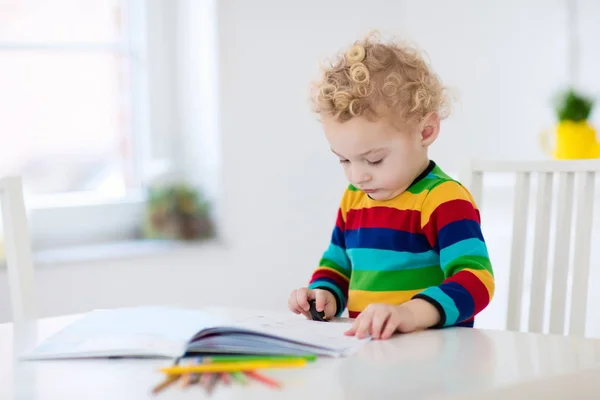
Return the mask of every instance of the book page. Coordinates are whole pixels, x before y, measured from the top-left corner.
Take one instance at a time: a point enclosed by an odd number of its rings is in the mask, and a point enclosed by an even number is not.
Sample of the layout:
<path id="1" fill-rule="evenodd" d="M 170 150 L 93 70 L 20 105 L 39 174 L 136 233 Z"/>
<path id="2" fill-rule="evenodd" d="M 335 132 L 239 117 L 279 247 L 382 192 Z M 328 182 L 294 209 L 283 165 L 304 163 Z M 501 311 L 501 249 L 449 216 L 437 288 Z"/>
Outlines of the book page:
<path id="1" fill-rule="evenodd" d="M 352 326 L 352 322 L 345 320 L 334 320 L 325 322 L 308 320 L 303 316 L 297 315 L 290 313 L 284 313 L 260 311 L 234 317 L 230 320 L 230 326 L 252 330 L 259 332 L 278 336 L 316 346 L 331 348 L 344 355 L 353 353 L 357 350 L 366 342 L 371 338 L 359 339 L 353 336 L 347 336 L 343 333 Z"/>
<path id="2" fill-rule="evenodd" d="M 185 347 L 187 340 L 197 332 L 206 328 L 216 326 L 224 321 L 220 317 L 203 311 L 155 306 L 100 310 L 95 310 L 85 315 L 38 345 L 34 350 L 23 357 L 27 359 L 44 358 L 148 355 L 170 357 L 179 355 Z"/>

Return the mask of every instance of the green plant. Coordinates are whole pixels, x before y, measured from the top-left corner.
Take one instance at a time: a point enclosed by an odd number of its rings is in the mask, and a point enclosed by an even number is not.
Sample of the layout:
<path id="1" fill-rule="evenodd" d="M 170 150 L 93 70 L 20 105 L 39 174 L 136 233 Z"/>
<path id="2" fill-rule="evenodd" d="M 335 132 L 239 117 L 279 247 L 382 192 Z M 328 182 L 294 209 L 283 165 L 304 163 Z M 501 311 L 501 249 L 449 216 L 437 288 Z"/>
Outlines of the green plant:
<path id="1" fill-rule="evenodd" d="M 587 120 L 590 116 L 593 105 L 593 100 L 577 92 L 571 88 L 558 94 L 555 100 L 555 111 L 559 121 L 571 121 L 578 122 Z"/>
<path id="2" fill-rule="evenodd" d="M 203 197 L 199 191 L 186 184 L 178 183 L 174 184 L 157 186 L 148 188 L 147 197 L 146 217 L 144 223 L 144 236 L 150 238 L 180 239 L 187 240 L 209 237 L 213 232 L 209 214 L 210 203 Z"/>

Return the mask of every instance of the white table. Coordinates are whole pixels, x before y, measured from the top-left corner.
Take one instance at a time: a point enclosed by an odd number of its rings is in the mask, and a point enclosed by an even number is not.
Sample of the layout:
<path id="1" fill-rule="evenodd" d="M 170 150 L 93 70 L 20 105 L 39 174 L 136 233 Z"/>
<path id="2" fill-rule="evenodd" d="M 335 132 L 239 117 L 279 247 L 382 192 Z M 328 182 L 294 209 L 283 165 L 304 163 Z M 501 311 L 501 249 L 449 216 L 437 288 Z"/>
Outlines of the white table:
<path id="1" fill-rule="evenodd" d="M 216 399 L 307 399 L 314 396 L 320 399 L 508 399 L 528 398 L 563 399 L 575 393 L 577 399 L 600 399 L 600 340 L 463 328 L 456 329 L 434 330 L 399 336 L 389 340 L 370 342 L 355 355 L 344 359 L 322 359 L 302 369 L 271 371 L 266 372 L 282 380 L 285 386 L 284 391 L 277 391 L 258 384 L 243 388 L 238 385 L 218 388 L 211 396 Z M 157 369 L 168 364 L 166 360 L 124 360 L 20 361 L 15 358 L 22 349 L 50 335 L 73 320 L 75 315 L 41 320 L 22 326 L 0 323 L 0 399 L 93 399 L 130 400 L 152 398 L 151 388 L 163 379 Z M 184 390 L 174 386 L 159 394 L 156 398 L 173 399 L 194 399 L 207 398 L 198 386 Z"/>

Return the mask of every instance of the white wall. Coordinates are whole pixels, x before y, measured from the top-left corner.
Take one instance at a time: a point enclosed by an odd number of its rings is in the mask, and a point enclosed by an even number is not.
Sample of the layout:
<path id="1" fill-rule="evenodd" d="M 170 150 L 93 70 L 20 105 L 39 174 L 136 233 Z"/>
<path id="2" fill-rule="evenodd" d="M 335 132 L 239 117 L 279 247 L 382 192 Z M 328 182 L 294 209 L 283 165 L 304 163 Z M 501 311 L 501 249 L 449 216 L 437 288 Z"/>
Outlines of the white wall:
<path id="1" fill-rule="evenodd" d="M 310 80 L 316 76 L 318 60 L 347 45 L 373 28 L 416 40 L 428 53 L 435 68 L 447 84 L 458 89 L 461 101 L 454 115 L 444 123 L 439 141 L 432 150 L 432 156 L 445 169 L 457 172 L 470 157 L 501 158 L 541 158 L 542 154 L 537 144 L 538 132 L 552 124 L 551 93 L 566 82 L 565 3 L 557 0 L 486 2 L 467 0 L 450 2 L 436 1 L 311 1 L 297 2 L 223 0 L 219 7 L 221 65 L 222 211 L 222 229 L 229 244 L 244 249 L 260 249 L 261 259 L 247 262 L 259 263 L 268 271 L 310 269 L 326 244 L 344 181 L 341 170 L 330 153 L 314 115 L 310 113 L 307 101 L 307 88 Z M 600 2 L 586 0 L 580 11 L 585 32 L 581 47 L 586 62 L 584 78 L 600 94 L 600 78 L 592 72 L 600 69 L 600 54 L 592 37 L 600 37 L 600 25 L 594 23 L 600 16 Z M 285 261 L 265 256 L 274 252 L 282 253 Z"/>

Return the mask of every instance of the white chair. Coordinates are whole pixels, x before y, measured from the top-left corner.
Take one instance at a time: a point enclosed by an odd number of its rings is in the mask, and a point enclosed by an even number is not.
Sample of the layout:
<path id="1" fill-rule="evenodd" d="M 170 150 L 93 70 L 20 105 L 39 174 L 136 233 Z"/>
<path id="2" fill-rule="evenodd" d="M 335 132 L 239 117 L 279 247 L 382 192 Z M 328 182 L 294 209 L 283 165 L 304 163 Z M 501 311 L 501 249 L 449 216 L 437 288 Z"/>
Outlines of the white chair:
<path id="1" fill-rule="evenodd" d="M 37 313 L 36 308 L 36 300 L 34 291 L 33 272 L 30 238 L 27 216 L 24 201 L 22 179 L 17 177 L 0 178 L 0 207 L 2 211 L 2 221 L 9 289 L 13 320 L 16 323 L 27 321 L 35 318 Z"/>
<path id="2" fill-rule="evenodd" d="M 529 302 L 529 316 L 526 331 L 542 333 L 546 321 L 550 333 L 580 335 L 585 335 L 593 212 L 595 180 L 600 170 L 600 160 L 530 161 L 475 161 L 471 162 L 471 168 L 462 181 L 470 190 L 479 207 L 486 208 L 482 201 L 484 173 L 509 173 L 515 175 L 515 179 L 510 260 L 510 271 L 506 328 L 510 330 L 521 330 L 524 289 L 524 277 L 527 233 L 528 229 L 530 193 L 534 178 L 537 184 L 534 212 L 532 268 Z M 548 285 L 548 261 L 553 201 L 555 201 L 556 223 L 554 241 L 549 322 L 545 318 L 546 291 Z M 571 299 L 568 324 L 566 324 L 568 279 L 572 277 Z M 557 198 L 553 199 L 553 183 L 558 180 Z M 569 273 L 570 251 L 573 251 L 573 270 Z M 572 235 L 574 235 L 574 244 L 571 250 Z M 576 186 L 576 177 L 579 181 Z"/>

